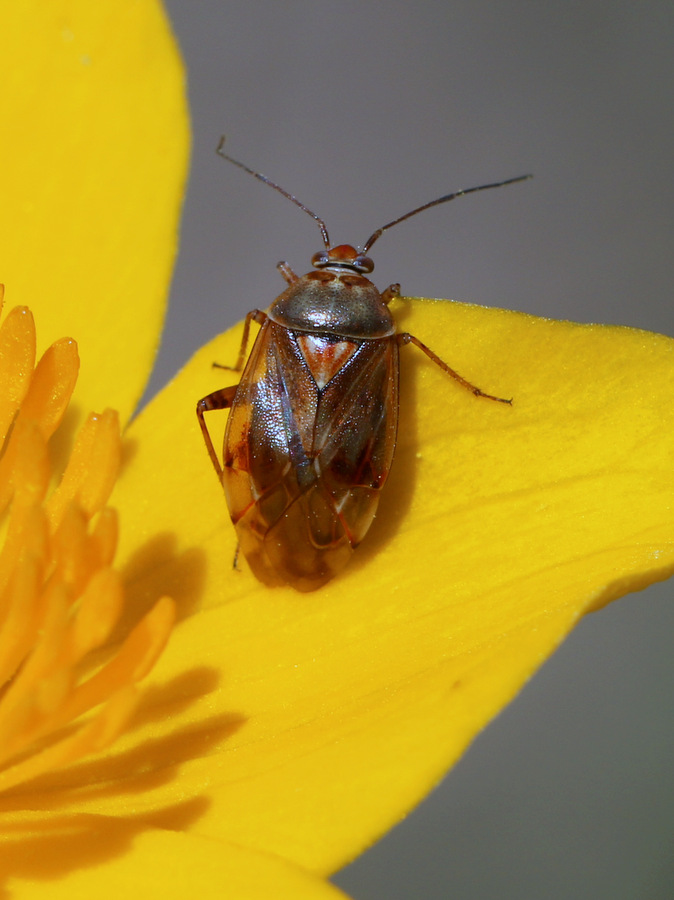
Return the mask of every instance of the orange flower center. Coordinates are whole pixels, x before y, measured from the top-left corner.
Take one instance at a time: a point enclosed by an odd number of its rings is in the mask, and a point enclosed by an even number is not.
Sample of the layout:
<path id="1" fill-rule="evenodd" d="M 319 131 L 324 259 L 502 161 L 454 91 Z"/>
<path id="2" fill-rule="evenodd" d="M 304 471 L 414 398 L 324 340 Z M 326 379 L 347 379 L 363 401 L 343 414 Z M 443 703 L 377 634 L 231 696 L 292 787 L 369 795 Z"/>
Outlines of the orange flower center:
<path id="1" fill-rule="evenodd" d="M 79 434 L 57 487 L 50 489 L 54 477 L 47 444 L 66 410 L 77 379 L 79 360 L 75 341 L 64 338 L 50 347 L 35 366 L 35 326 L 29 309 L 17 306 L 0 325 L 0 587 L 0 791 L 104 749 L 122 732 L 136 704 L 137 682 L 147 674 L 166 643 L 174 618 L 173 602 L 165 597 L 125 636 L 115 635 L 115 647 L 108 647 L 125 605 L 121 575 L 112 567 L 117 541 L 117 515 L 105 505 L 118 474 L 121 441 L 117 413 L 90 414 Z"/>

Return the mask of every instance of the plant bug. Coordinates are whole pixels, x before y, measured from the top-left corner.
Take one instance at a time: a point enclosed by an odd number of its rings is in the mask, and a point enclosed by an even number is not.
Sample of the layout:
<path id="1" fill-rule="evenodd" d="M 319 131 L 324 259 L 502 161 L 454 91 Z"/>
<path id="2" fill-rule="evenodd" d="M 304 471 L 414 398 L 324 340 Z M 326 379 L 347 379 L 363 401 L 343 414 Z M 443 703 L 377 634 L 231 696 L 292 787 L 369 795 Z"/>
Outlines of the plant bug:
<path id="1" fill-rule="evenodd" d="M 395 453 L 398 414 L 399 347 L 412 342 L 453 379 L 476 396 L 505 404 L 513 401 L 485 393 L 456 372 L 415 336 L 397 331 L 388 303 L 401 292 L 397 283 L 380 292 L 367 277 L 375 267 L 367 252 L 386 230 L 420 212 L 463 195 L 525 180 L 529 174 L 448 194 L 419 207 L 376 230 L 360 249 L 347 245 L 331 246 L 324 221 L 273 181 L 224 153 L 224 137 L 216 150 L 225 159 L 277 190 L 317 222 L 325 247 L 311 258 L 314 270 L 299 278 L 285 261 L 277 265 L 288 286 L 265 311 L 254 309 L 246 317 L 236 370 L 243 370 L 239 384 L 219 389 L 197 402 L 197 415 L 210 458 L 222 484 L 240 548 L 258 580 L 270 585 L 285 583 L 300 591 L 314 591 L 336 575 L 345 565 L 371 525 Z M 206 411 L 229 409 L 221 465 L 203 416 Z M 251 321 L 261 326 L 244 368 Z"/>

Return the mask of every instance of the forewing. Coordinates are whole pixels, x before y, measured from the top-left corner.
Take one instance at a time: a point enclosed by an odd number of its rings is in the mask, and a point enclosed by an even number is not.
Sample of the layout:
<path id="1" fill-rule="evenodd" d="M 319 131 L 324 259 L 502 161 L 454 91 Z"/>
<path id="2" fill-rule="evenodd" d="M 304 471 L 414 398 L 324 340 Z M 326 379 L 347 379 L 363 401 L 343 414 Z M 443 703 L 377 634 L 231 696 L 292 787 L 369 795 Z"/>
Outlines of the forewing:
<path id="1" fill-rule="evenodd" d="M 319 401 L 314 440 L 322 483 L 333 498 L 335 507 L 354 546 L 360 541 L 368 529 L 375 514 L 380 490 L 384 485 L 392 462 L 396 441 L 398 406 L 398 344 L 394 337 L 364 341 L 357 351 L 327 386 Z"/>
<path id="2" fill-rule="evenodd" d="M 236 525 L 253 504 L 257 504 L 259 521 L 255 526 L 258 533 L 265 532 L 300 489 L 310 467 L 309 459 L 318 397 L 318 391 L 299 354 L 291 333 L 268 319 L 261 328 L 237 389 L 225 434 L 223 482 L 232 519 Z"/>

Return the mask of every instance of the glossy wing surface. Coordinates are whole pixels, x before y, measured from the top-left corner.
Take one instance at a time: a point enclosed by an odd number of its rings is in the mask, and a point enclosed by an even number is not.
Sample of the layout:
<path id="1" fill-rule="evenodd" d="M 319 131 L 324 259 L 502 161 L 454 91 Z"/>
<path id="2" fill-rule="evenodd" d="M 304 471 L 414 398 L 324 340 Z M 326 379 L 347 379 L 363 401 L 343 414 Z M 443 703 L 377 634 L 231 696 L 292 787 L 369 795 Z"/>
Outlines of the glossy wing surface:
<path id="1" fill-rule="evenodd" d="M 223 482 L 232 518 L 235 524 L 252 504 L 257 503 L 260 508 L 260 529 L 265 530 L 298 492 L 308 475 L 318 390 L 302 362 L 295 343 L 287 330 L 267 320 L 261 328 L 236 392 L 225 434 Z"/>

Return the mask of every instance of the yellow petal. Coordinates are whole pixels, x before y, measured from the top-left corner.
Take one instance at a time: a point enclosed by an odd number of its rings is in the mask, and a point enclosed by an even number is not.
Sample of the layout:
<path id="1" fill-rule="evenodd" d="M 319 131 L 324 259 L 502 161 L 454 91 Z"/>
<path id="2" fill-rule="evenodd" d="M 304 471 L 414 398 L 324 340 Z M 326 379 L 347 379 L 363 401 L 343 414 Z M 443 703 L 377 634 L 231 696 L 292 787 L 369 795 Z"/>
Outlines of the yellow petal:
<path id="1" fill-rule="evenodd" d="M 135 405 L 147 379 L 159 336 L 176 243 L 177 221 L 185 172 L 188 140 L 182 64 L 159 2 L 121 3 L 110 0 L 64 0 L 55 4 L 29 0 L 0 7 L 0 33 L 3 39 L 3 87 L 0 98 L 3 139 L 0 148 L 0 193 L 4 208 L 0 223 L 0 280 L 8 287 L 9 304 L 26 303 L 40 318 L 39 348 L 44 348 L 65 334 L 77 335 L 83 357 L 83 371 L 75 395 L 84 410 L 116 406 L 125 420 Z"/>
<path id="2" fill-rule="evenodd" d="M 262 587 L 246 569 L 232 571 L 235 537 L 193 413 L 196 400 L 231 378 L 209 364 L 236 359 L 240 328 L 206 346 L 132 426 L 128 437 L 136 453 L 113 494 L 114 505 L 137 513 L 120 539 L 126 584 L 139 615 L 170 581 L 182 620 L 151 677 L 155 686 L 133 731 L 119 739 L 117 756 L 90 763 L 86 777 L 99 788 L 86 797 L 71 779 L 46 782 L 33 804 L 126 816 L 131 791 L 135 808 L 164 828 L 189 828 L 286 858 L 319 873 L 336 869 L 396 821 L 427 792 L 482 727 L 508 702 L 583 613 L 618 595 L 669 575 L 674 567 L 672 491 L 674 487 L 674 341 L 631 329 L 573 325 L 455 303 L 407 302 L 396 309 L 403 326 L 427 342 L 456 369 L 488 392 L 514 397 L 513 407 L 474 398 L 411 346 L 403 353 L 401 419 L 397 455 L 374 527 L 344 575 L 313 594 Z"/>
<path id="3" fill-rule="evenodd" d="M 283 860 L 210 839 L 182 833 L 143 829 L 141 823 L 91 818 L 79 821 L 62 821 L 60 828 L 49 834 L 18 834 L 0 850 L 0 865 L 4 873 L 12 875 L 12 896 L 18 900 L 43 899 L 47 890 L 50 900 L 115 900 L 124 895 L 136 898 L 175 900 L 197 897 L 202 900 L 338 900 L 347 896 L 333 886 Z"/>

